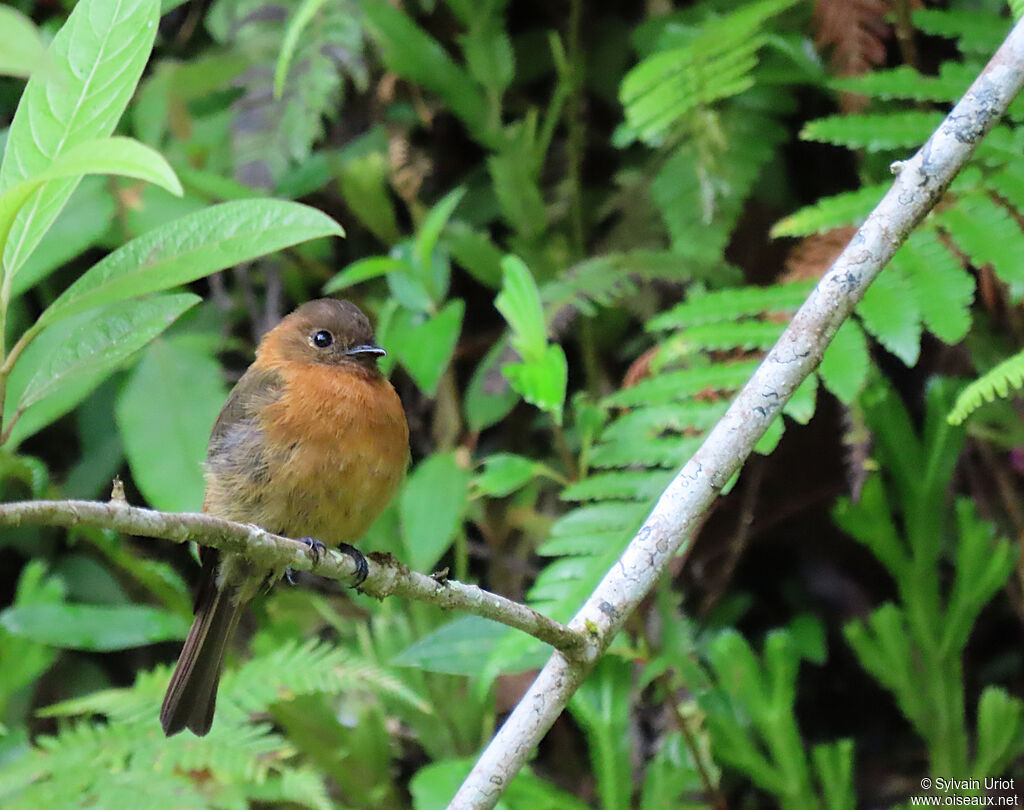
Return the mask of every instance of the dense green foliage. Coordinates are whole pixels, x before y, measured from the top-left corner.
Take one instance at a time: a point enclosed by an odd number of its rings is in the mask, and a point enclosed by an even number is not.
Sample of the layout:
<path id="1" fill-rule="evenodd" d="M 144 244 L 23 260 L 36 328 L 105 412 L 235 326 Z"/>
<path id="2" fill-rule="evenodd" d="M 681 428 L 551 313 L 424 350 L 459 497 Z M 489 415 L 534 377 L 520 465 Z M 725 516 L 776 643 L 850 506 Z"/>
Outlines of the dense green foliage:
<path id="1" fill-rule="evenodd" d="M 0 500 L 107 496 L 114 475 L 125 478 L 129 501 L 167 510 L 200 509 L 208 430 L 259 336 L 294 304 L 325 294 L 349 297 L 371 314 L 410 420 L 414 464 L 402 490 L 362 543 L 424 572 L 444 569 L 568 621 L 617 558 L 663 488 L 701 442 L 839 250 L 888 187 L 891 166 L 923 143 L 1009 31 L 1011 6 L 1000 2 L 892 3 L 894 23 L 870 3 L 729 0 L 636 4 L 278 0 L 16 2 L 0 6 Z M 504 808 L 763 807 L 844 809 L 906 802 L 923 779 L 1024 778 L 1024 660 L 1020 653 L 1024 568 L 1012 539 L 1024 537 L 1016 391 L 1021 385 L 1019 304 L 1024 290 L 1024 103 L 1019 98 L 859 305 L 706 523 L 698 547 L 665 576 L 501 801 Z M 159 542 L 83 528 L 0 530 L 7 607 L 0 613 L 0 805 L 6 807 L 443 807 L 548 650 L 537 640 L 482 619 L 322 588 L 312 577 L 260 599 L 230 658 L 211 735 L 163 738 L 156 717 L 173 654 L 191 619 L 192 560 Z"/>

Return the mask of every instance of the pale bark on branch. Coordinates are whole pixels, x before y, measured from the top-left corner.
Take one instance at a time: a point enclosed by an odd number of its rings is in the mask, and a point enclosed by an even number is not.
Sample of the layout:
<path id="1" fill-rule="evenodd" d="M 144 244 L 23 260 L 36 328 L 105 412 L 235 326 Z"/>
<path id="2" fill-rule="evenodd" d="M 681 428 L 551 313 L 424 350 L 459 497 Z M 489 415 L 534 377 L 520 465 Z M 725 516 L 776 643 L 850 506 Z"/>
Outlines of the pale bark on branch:
<path id="1" fill-rule="evenodd" d="M 893 185 L 792 320 L 787 329 L 700 448 L 670 484 L 635 537 L 569 625 L 591 636 L 584 655 L 568 657 L 556 651 L 479 759 L 450 804 L 448 810 L 484 810 L 492 808 L 631 613 L 652 588 L 671 558 L 689 548 L 703 513 L 747 457 L 800 383 L 817 368 L 827 345 L 898 247 L 938 200 L 988 130 L 995 124 L 1024 82 L 1024 23 L 1018 23 L 973 85 L 924 146 L 911 159 L 892 166 L 897 176 Z"/>
<path id="2" fill-rule="evenodd" d="M 308 545 L 296 540 L 271 534 L 256 526 L 236 523 L 205 514 L 189 513 L 167 513 L 131 506 L 118 499 L 107 502 L 79 501 L 27 501 L 0 505 L 0 526 L 41 525 L 68 526 L 85 525 L 182 543 L 190 541 L 229 552 L 243 553 L 254 562 L 274 570 L 308 571 L 350 585 L 355 581 L 356 569 L 353 558 L 329 549 L 317 563 Z M 587 635 L 570 629 L 521 604 L 471 585 L 466 585 L 442 576 L 430 576 L 414 572 L 387 554 L 372 553 L 367 555 L 368 575 L 359 588 L 363 593 L 378 598 L 399 596 L 485 617 L 526 632 L 569 655 L 579 654 L 588 644 Z"/>

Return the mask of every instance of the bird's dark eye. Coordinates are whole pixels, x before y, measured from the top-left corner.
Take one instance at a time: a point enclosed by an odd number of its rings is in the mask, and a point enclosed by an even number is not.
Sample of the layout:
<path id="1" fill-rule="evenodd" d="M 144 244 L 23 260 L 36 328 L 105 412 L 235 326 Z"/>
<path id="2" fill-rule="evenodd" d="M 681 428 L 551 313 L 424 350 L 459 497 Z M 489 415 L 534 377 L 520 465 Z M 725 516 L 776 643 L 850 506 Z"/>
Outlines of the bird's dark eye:
<path id="1" fill-rule="evenodd" d="M 333 335 L 328 330 L 319 330 L 313 335 L 312 340 L 314 345 L 319 348 L 325 348 L 331 346 L 334 341 Z"/>

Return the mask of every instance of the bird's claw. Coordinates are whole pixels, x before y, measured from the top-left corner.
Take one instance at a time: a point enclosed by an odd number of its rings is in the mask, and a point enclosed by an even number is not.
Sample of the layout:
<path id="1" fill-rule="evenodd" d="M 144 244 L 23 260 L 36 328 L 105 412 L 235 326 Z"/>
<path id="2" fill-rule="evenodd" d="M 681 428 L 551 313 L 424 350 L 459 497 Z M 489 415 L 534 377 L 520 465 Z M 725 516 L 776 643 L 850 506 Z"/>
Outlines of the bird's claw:
<path id="1" fill-rule="evenodd" d="M 342 543 L 337 550 L 351 557 L 355 565 L 356 571 L 356 577 L 352 587 L 356 589 L 364 582 L 368 575 L 368 564 L 364 555 L 356 548 L 346 543 Z"/>
<path id="2" fill-rule="evenodd" d="M 311 537 L 303 537 L 298 540 L 307 546 L 314 565 L 318 565 L 322 560 L 327 547 L 324 543 Z"/>

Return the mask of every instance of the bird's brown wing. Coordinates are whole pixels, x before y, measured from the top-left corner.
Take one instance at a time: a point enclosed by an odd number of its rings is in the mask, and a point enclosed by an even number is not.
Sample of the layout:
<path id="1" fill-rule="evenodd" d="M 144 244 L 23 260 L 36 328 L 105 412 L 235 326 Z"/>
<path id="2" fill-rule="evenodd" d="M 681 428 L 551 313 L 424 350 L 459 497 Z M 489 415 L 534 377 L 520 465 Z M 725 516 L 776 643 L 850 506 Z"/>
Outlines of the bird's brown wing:
<path id="1" fill-rule="evenodd" d="M 203 508 L 205 512 L 241 522 L 253 522 L 262 525 L 260 504 L 269 480 L 268 452 L 265 435 L 260 422 L 260 414 L 283 395 L 286 383 L 278 372 L 251 366 L 233 389 L 212 429 L 206 460 L 207 485 Z M 272 531 L 276 528 L 264 526 Z"/>
<path id="2" fill-rule="evenodd" d="M 280 373 L 273 369 L 267 369 L 251 366 L 239 380 L 233 389 L 218 416 L 212 429 L 210 439 L 210 449 L 212 453 L 216 443 L 224 439 L 239 422 L 255 420 L 263 408 L 275 402 L 282 396 L 285 386 L 284 381 Z"/>

